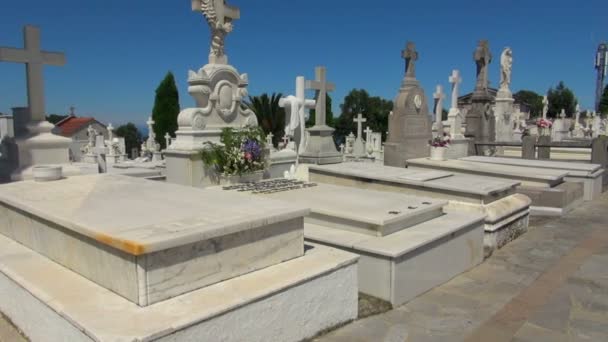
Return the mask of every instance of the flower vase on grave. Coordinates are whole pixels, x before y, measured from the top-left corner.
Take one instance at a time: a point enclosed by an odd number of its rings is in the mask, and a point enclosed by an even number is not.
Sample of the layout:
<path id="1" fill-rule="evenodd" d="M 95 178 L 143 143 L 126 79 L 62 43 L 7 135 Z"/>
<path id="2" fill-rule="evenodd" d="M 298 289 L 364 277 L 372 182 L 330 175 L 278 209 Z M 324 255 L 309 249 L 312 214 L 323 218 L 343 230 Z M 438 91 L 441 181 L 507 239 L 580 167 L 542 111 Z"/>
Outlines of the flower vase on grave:
<path id="1" fill-rule="evenodd" d="M 431 149 L 430 160 L 437 161 L 444 161 L 446 160 L 445 155 L 446 155 L 447 147 L 433 147 L 432 145 Z"/>

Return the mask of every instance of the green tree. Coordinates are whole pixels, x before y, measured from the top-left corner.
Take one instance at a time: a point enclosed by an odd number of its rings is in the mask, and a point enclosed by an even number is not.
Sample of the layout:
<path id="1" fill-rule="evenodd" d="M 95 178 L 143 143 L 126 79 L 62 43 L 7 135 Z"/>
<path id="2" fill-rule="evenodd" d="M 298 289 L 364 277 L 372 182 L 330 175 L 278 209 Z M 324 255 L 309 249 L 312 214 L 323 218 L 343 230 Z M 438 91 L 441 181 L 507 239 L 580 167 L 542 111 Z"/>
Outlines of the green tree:
<path id="1" fill-rule="evenodd" d="M 567 116 L 571 116 L 575 111 L 576 106 L 578 102 L 574 94 L 570 89 L 565 86 L 563 81 L 560 81 L 556 88 L 550 88 L 547 95 L 549 103 L 549 107 L 548 114 L 549 117 L 556 117 L 560 114 L 562 109 L 564 109 Z"/>
<path id="2" fill-rule="evenodd" d="M 599 107 L 598 109 L 599 113 L 604 114 L 608 114 L 608 86 L 607 84 L 600 99 Z"/>
<path id="3" fill-rule="evenodd" d="M 115 129 L 116 136 L 125 138 L 125 146 L 126 152 L 129 156 L 132 150 L 136 148 L 139 152 L 143 139 L 142 136 L 138 129 L 134 124 L 129 122 L 125 125 L 122 125 Z"/>
<path id="4" fill-rule="evenodd" d="M 154 132 L 156 136 L 156 142 L 161 145 L 161 149 L 166 148 L 165 134 L 168 133 L 172 136 L 175 136 L 175 131 L 178 129 L 177 120 L 180 110 L 179 99 L 179 95 L 173 74 L 168 72 L 157 88 L 155 98 L 152 117 L 155 122 L 154 128 Z"/>
<path id="5" fill-rule="evenodd" d="M 393 107 L 393 102 L 377 96 L 370 96 L 366 90 L 362 89 L 352 89 L 346 96 L 342 105 L 340 106 L 341 110 L 341 115 L 335 121 L 335 129 L 336 127 L 335 138 L 336 142 L 342 143 L 347 135 L 352 132 L 356 134 L 357 125 L 353 120 L 360 112 L 367 120 L 363 126 L 369 126 L 373 131 L 382 133 L 383 141 L 386 137 L 386 133 L 388 129 L 388 116 Z"/>
<path id="6" fill-rule="evenodd" d="M 542 116 L 543 103 L 542 105 L 543 97 L 539 94 L 530 90 L 520 90 L 513 95 L 514 99 L 519 103 L 522 103 L 528 105 L 530 109 L 530 117 L 538 117 Z"/>
<path id="7" fill-rule="evenodd" d="M 68 115 L 61 115 L 55 114 L 51 114 L 47 116 L 46 115 L 46 120 L 51 123 L 55 125 L 62 120 L 68 117 Z"/>
<path id="8" fill-rule="evenodd" d="M 273 135 L 273 145 L 277 146 L 277 144 L 282 138 L 284 134 L 285 122 L 285 109 L 279 106 L 279 101 L 282 97 L 282 93 L 274 93 L 270 96 L 266 93 L 259 96 L 250 96 L 248 102 L 244 104 L 254 112 L 258 120 L 258 122 L 265 135 L 272 133 Z"/>
<path id="9" fill-rule="evenodd" d="M 326 96 L 326 125 L 333 127 L 334 121 L 332 107 L 332 100 L 331 96 L 328 94 Z M 316 115 L 316 111 L 315 109 L 311 109 L 309 113 L 309 117 L 306 121 L 306 128 L 311 127 L 315 125 Z"/>

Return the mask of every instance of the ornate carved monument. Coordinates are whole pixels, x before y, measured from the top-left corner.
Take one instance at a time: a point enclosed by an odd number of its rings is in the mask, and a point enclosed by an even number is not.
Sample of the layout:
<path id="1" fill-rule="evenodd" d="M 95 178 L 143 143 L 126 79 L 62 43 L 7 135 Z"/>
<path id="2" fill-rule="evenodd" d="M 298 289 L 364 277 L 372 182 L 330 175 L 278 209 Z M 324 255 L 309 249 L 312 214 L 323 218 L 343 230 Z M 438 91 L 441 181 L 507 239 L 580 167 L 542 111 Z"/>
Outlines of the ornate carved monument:
<path id="1" fill-rule="evenodd" d="M 512 50 L 508 47 L 504 47 L 500 60 L 501 66 L 500 83 L 500 87 L 497 93 L 495 111 L 495 140 L 503 142 L 514 141 L 514 134 L 513 130 L 514 126 L 514 100 L 510 88 L 513 59 L 512 54 Z"/>
<path id="2" fill-rule="evenodd" d="M 252 111 L 244 107 L 242 100 L 248 96 L 248 74 L 241 74 L 232 66 L 228 64 L 228 58 L 225 51 L 225 40 L 227 36 L 233 29 L 233 21 L 240 18 L 240 12 L 238 8 L 226 4 L 224 0 L 192 0 L 192 10 L 202 13 L 211 31 L 209 62 L 197 71 L 189 71 L 188 84 L 188 92 L 196 100 L 196 107 L 182 110 L 178 117 L 178 130 L 172 143 L 165 151 L 167 167 L 167 181 L 184 185 L 203 186 L 207 178 L 200 157 L 200 152 L 203 148 L 206 141 L 219 142 L 220 135 L 223 128 L 230 127 L 238 129 L 247 126 L 258 126 L 257 118 Z"/>
<path id="3" fill-rule="evenodd" d="M 406 63 L 406 69 L 399 93 L 394 101 L 393 113 L 389 118 L 389 132 L 385 148 L 384 165 L 404 167 L 407 159 L 426 157 L 430 156 L 430 148 L 428 142 L 432 136 L 428 102 L 424 92 L 415 77 L 415 64 L 418 59 L 419 55 L 413 42 L 408 42 L 406 48 L 401 54 Z"/>

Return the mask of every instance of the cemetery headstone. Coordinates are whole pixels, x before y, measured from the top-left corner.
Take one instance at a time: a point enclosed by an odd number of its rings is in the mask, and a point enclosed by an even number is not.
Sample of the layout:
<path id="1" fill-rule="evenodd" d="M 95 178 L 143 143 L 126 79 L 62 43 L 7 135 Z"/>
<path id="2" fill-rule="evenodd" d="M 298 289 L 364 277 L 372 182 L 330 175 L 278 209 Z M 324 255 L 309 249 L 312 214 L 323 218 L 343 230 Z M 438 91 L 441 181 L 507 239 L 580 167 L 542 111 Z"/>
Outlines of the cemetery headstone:
<path id="1" fill-rule="evenodd" d="M 415 77 L 415 64 L 419 56 L 413 42 L 408 42 L 405 50 L 402 51 L 402 56 L 405 60 L 406 70 L 399 92 L 394 102 L 393 114 L 389 116 L 389 134 L 385 145 L 384 164 L 390 166 L 404 167 L 407 159 L 426 157 L 430 156 L 430 149 L 428 142 L 432 137 L 432 130 L 427 99 L 424 91 Z"/>
<path id="2" fill-rule="evenodd" d="M 473 55 L 476 66 L 476 84 L 471 101 L 471 107 L 466 116 L 466 129 L 465 136 L 472 138 L 475 141 L 494 141 L 495 137 L 494 118 L 492 107 L 492 103 L 493 99 L 489 91 L 488 69 L 489 65 L 492 61 L 492 55 L 489 48 L 489 44 L 487 40 L 481 40 Z"/>
<path id="3" fill-rule="evenodd" d="M 364 118 L 363 117 L 361 113 L 360 112 L 354 120 L 353 121 L 358 124 L 357 125 L 357 136 L 354 145 L 354 153 L 355 158 L 360 158 L 365 156 L 366 152 L 365 144 L 362 138 L 363 132 L 362 128 L 362 124 L 366 122 L 368 120 Z"/>

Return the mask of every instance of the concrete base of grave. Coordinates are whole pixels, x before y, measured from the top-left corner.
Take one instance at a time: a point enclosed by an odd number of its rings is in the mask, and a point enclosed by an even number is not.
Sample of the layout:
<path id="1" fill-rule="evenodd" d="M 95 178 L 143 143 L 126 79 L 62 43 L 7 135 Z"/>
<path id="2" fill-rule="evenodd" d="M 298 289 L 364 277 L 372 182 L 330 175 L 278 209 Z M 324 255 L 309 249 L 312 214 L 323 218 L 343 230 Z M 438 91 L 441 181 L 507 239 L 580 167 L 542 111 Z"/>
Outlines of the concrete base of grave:
<path id="1" fill-rule="evenodd" d="M 200 151 L 176 150 L 171 150 L 169 149 L 165 151 L 166 175 L 166 181 L 169 183 L 197 187 L 203 187 L 211 185 L 209 178 L 205 176 L 205 172 Z"/>
<path id="2" fill-rule="evenodd" d="M 453 139 L 451 142 L 449 147 L 446 152 L 446 159 L 456 159 L 468 156 L 469 146 L 471 139 Z"/>
<path id="3" fill-rule="evenodd" d="M 333 133 L 334 129 L 325 125 L 320 126 L 314 126 L 308 129 L 309 135 L 308 142 L 307 140 L 305 151 L 301 152 L 299 158 L 301 163 L 317 164 L 319 165 L 341 163 L 343 162 L 343 157 L 341 153 L 337 151 L 333 137 Z"/>
<path id="4" fill-rule="evenodd" d="M 289 171 L 291 167 L 296 165 L 298 157 L 295 151 L 288 149 L 282 149 L 284 150 L 270 152 L 269 163 L 268 170 L 266 171 L 265 178 L 283 178 L 285 171 Z"/>
<path id="5" fill-rule="evenodd" d="M 357 256 L 338 250 L 316 245 L 307 246 L 307 253 L 302 257 L 213 285 L 146 307 L 141 307 L 107 290 L 11 240 L 0 235 L 0 309 L 31 341 L 267 341 L 300 341 L 314 336 L 320 332 L 343 324 L 357 318 Z"/>
<path id="6" fill-rule="evenodd" d="M 483 261 L 483 215 L 459 214 L 453 213 L 439 217 L 382 237 L 376 237 L 314 224 L 305 224 L 305 238 L 309 241 L 326 245 L 359 254 L 359 291 L 389 302 L 394 306 L 398 306 L 435 287 L 479 264 Z"/>
<path id="7" fill-rule="evenodd" d="M 97 164 L 84 163 L 67 163 L 65 164 L 52 164 L 50 165 L 58 166 L 62 166 L 62 173 L 63 177 L 68 177 L 86 175 L 99 174 L 99 168 Z M 30 167 L 20 170 L 12 175 L 12 181 L 16 181 L 33 180 L 34 178 L 33 170 L 34 166 L 30 166 Z"/>
<path id="8" fill-rule="evenodd" d="M 566 182 L 552 188 L 519 187 L 517 192 L 524 194 L 532 199 L 531 214 L 535 216 L 562 216 L 571 210 L 583 203 L 584 199 L 584 188 L 582 183 L 570 183 Z"/>

